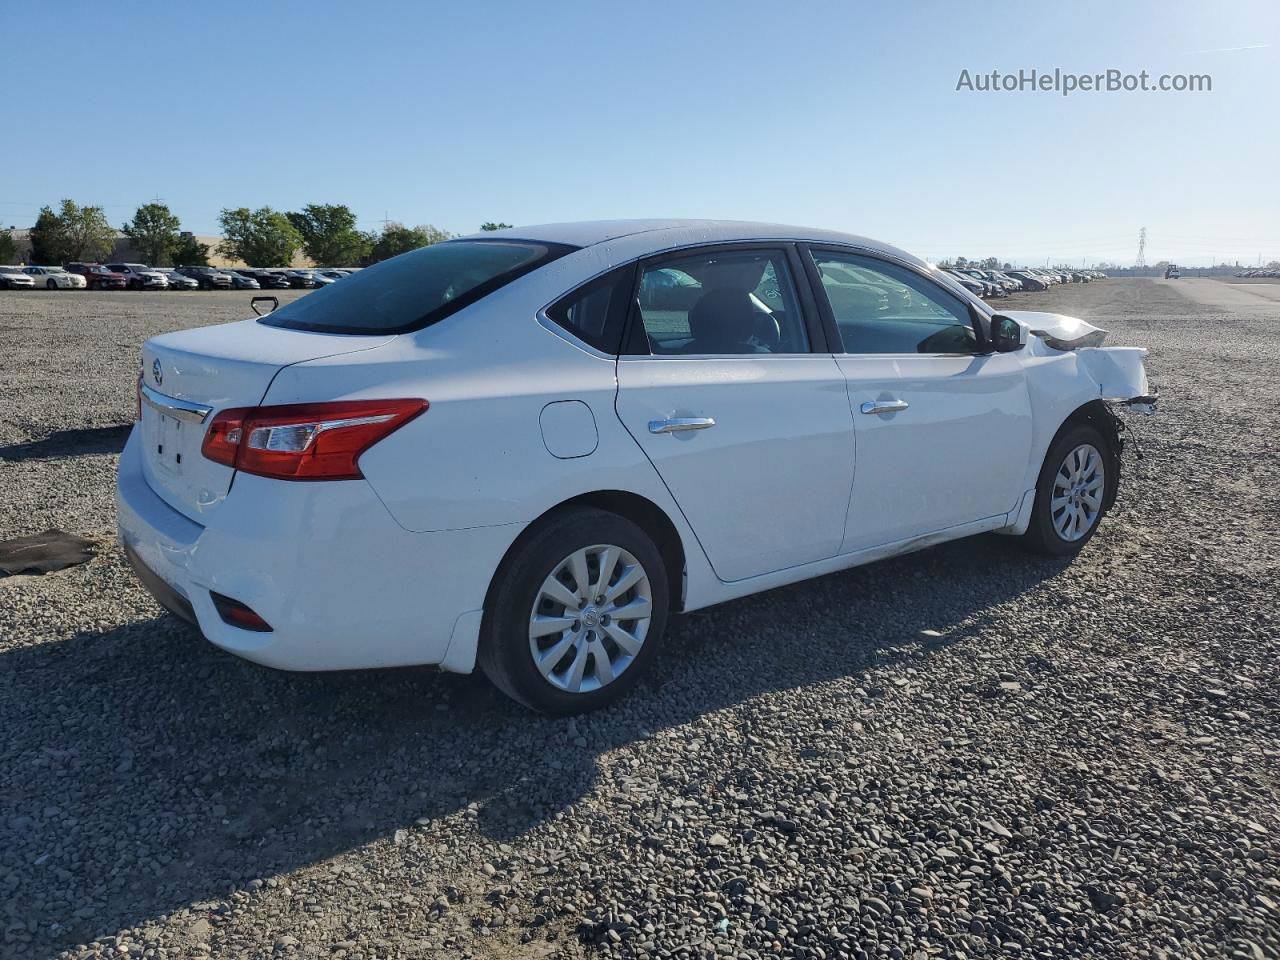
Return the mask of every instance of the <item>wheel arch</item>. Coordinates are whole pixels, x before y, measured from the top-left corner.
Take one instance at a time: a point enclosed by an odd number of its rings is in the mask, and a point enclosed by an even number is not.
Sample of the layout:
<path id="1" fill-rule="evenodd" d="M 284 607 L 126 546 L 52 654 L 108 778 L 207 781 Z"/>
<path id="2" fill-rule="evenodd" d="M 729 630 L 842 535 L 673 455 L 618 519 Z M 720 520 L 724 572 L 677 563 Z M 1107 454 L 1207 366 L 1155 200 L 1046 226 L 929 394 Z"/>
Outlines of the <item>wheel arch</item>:
<path id="1" fill-rule="evenodd" d="M 666 566 L 671 610 L 675 612 L 683 608 L 686 553 L 683 541 L 675 524 L 661 507 L 646 497 L 629 491 L 617 490 L 597 490 L 572 497 L 546 510 L 526 526 L 507 549 L 496 568 L 486 592 L 485 611 L 489 611 L 491 598 L 500 573 L 506 566 L 513 553 L 551 518 L 576 508 L 593 507 L 618 515 L 634 523 L 653 538 Z"/>
<path id="2" fill-rule="evenodd" d="M 1115 501 L 1119 490 L 1121 459 L 1124 447 L 1124 425 L 1103 399 L 1093 399 L 1079 406 L 1068 415 L 1053 436 L 1046 451 L 1046 456 L 1063 433 L 1075 426 L 1084 425 L 1094 428 L 1102 435 L 1108 446 L 1107 482 L 1104 500 L 1104 509 L 1110 509 Z"/>

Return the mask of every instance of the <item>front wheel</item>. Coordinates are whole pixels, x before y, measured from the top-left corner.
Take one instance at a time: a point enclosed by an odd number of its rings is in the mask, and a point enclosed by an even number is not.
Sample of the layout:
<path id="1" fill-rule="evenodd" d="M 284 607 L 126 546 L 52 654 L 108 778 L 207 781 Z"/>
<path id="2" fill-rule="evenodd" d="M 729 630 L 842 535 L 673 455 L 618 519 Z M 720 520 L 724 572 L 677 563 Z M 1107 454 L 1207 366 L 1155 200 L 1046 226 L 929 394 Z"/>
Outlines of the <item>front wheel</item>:
<path id="1" fill-rule="evenodd" d="M 656 655 L 665 631 L 669 602 L 668 578 L 662 555 L 648 535 L 629 520 L 602 510 L 584 507 L 552 517 L 518 544 L 496 575 L 485 612 L 478 659 L 480 667 L 500 690 L 539 713 L 562 716 L 597 709 L 617 700 L 634 686 Z"/>
<path id="2" fill-rule="evenodd" d="M 1118 470 L 1110 446 L 1100 432 L 1092 426 L 1081 424 L 1063 431 L 1051 445 L 1037 483 L 1035 506 L 1024 542 L 1035 551 L 1057 556 L 1071 556 L 1079 552 L 1095 533 L 1108 505 L 1109 485 L 1116 483 Z"/>

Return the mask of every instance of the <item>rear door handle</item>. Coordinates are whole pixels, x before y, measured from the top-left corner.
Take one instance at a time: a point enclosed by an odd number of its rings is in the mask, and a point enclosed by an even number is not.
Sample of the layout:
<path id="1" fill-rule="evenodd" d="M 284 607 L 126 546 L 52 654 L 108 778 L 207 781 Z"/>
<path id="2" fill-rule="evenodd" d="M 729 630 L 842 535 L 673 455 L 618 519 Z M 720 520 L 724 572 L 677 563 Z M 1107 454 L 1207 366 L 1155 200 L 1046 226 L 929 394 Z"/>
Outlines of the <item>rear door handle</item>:
<path id="1" fill-rule="evenodd" d="M 860 407 L 861 413 L 871 415 L 896 412 L 906 410 L 909 406 L 908 402 L 901 400 L 890 400 L 888 401 L 870 401 L 862 403 Z"/>
<path id="2" fill-rule="evenodd" d="M 716 425 L 716 421 L 709 417 L 687 417 L 685 418 L 672 418 L 650 421 L 648 425 L 649 432 L 653 434 L 660 434 L 708 429 Z"/>

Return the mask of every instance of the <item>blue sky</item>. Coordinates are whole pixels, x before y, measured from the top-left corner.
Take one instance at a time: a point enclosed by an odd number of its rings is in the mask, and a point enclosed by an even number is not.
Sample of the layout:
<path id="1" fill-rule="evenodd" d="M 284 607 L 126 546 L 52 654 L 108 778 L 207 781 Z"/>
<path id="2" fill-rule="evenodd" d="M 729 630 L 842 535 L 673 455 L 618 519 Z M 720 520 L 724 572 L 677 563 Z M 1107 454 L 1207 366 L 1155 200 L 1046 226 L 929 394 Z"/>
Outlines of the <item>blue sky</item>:
<path id="1" fill-rule="evenodd" d="M 41 205 L 67 197 L 104 206 L 113 223 L 124 222 L 140 202 L 163 197 L 191 230 L 213 234 L 221 207 L 343 202 L 371 229 L 385 218 L 468 233 L 490 218 L 517 224 L 617 217 L 684 216 L 771 220 L 848 230 L 897 243 L 922 255 L 1133 262 L 1140 226 L 1149 228 L 1148 261 L 1280 260 L 1280 5 L 1271 0 L 1242 2 L 1036 3 L 647 2 L 643 3 L 243 3 L 226 0 L 215 5 L 134 2 L 107 13 L 100 3 L 41 4 L 9 11 L 0 72 L 12 108 L 0 164 L 0 222 L 28 226 Z M 1056 68 L 1072 72 L 1209 73 L 1210 93 L 957 93 L 959 73 Z"/>

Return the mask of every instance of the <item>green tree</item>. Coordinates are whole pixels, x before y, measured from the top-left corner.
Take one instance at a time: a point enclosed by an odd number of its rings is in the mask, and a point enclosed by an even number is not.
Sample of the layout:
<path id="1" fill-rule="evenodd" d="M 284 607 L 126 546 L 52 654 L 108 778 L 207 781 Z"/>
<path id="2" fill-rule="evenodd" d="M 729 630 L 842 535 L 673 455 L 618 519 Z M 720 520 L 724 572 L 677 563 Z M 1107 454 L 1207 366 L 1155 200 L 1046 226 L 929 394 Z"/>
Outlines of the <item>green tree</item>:
<path id="1" fill-rule="evenodd" d="M 123 225 L 122 229 L 141 258 L 151 265 L 167 264 L 179 240 L 180 221 L 164 203 L 154 202 L 139 206 L 132 221 Z"/>
<path id="2" fill-rule="evenodd" d="M 509 228 L 513 225 L 503 222 L 486 222 L 481 225 L 481 231 L 495 231 Z"/>
<path id="3" fill-rule="evenodd" d="M 101 207 L 80 206 L 70 199 L 64 199 L 57 214 L 48 206 L 42 208 L 31 234 L 33 262 L 44 264 L 57 264 L 71 260 L 96 260 L 108 256 L 114 247 L 116 236 L 115 231 L 111 228 Z"/>
<path id="4" fill-rule="evenodd" d="M 17 249 L 16 243 L 10 231 L 6 230 L 0 231 L 0 263 L 5 264 L 10 264 L 16 259 Z"/>
<path id="5" fill-rule="evenodd" d="M 219 218 L 223 236 L 219 251 L 229 259 L 242 261 L 249 266 L 258 267 L 284 266 L 291 263 L 296 252 L 302 243 L 302 237 L 285 214 L 265 206 L 252 212 L 248 208 L 222 209 Z"/>
<path id="6" fill-rule="evenodd" d="M 375 263 L 421 247 L 451 239 L 451 234 L 430 225 L 421 225 L 412 229 L 398 223 L 389 223 L 373 244 L 369 257 L 369 263 Z"/>
<path id="7" fill-rule="evenodd" d="M 300 236 L 304 252 L 317 266 L 353 266 L 363 262 L 374 243 L 371 236 L 356 229 L 356 216 L 348 206 L 339 204 L 309 204 L 300 212 L 289 212 L 287 217 Z"/>
<path id="8" fill-rule="evenodd" d="M 31 259 L 34 264 L 43 265 L 58 265 L 66 260 L 66 242 L 61 221 L 49 206 L 41 208 L 35 224 L 28 237 L 32 246 Z"/>
<path id="9" fill-rule="evenodd" d="M 175 265 L 186 266 L 208 266 L 209 245 L 197 241 L 193 235 L 188 233 L 180 235 L 175 245 L 171 250 L 172 261 Z"/>
<path id="10" fill-rule="evenodd" d="M 79 206 L 70 200 L 63 200 L 59 215 L 65 227 L 70 260 L 95 260 L 110 256 L 115 244 L 117 234 L 110 225 L 102 208 L 94 206 Z"/>

